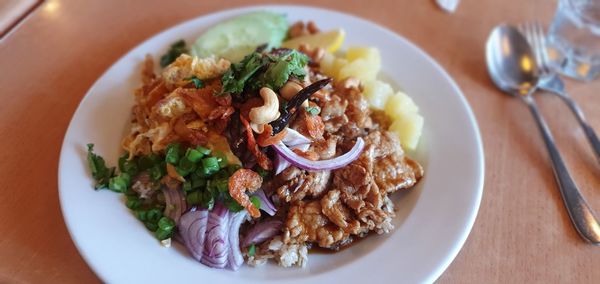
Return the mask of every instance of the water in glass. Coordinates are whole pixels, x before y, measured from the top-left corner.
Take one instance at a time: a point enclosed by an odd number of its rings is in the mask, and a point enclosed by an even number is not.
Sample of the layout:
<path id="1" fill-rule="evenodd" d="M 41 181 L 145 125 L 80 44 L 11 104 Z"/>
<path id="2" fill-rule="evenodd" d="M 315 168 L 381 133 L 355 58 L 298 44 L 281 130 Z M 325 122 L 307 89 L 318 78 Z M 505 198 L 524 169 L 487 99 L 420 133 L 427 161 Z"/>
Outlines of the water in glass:
<path id="1" fill-rule="evenodd" d="M 558 8 L 553 21 L 550 26 L 548 36 L 549 50 L 548 54 L 551 61 L 558 71 L 566 75 L 577 79 L 586 80 L 591 80 L 598 77 L 600 73 L 600 0 L 559 0 Z"/>

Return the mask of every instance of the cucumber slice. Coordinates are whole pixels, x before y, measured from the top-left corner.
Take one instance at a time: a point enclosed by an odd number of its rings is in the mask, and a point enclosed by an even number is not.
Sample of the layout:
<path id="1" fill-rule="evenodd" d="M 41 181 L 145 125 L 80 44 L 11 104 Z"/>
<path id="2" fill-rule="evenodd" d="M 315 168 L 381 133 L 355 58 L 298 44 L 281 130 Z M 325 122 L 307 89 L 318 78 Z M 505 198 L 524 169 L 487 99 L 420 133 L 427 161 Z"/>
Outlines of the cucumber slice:
<path id="1" fill-rule="evenodd" d="M 270 47 L 279 47 L 286 36 L 288 28 L 288 24 L 284 15 L 271 12 L 262 11 L 247 14 L 234 18 L 218 24 L 211 28 L 199 37 L 192 46 L 192 54 L 199 57 L 206 57 L 212 55 L 220 56 L 234 62 L 239 62 L 246 55 L 252 52 L 260 45 L 266 44 Z"/>

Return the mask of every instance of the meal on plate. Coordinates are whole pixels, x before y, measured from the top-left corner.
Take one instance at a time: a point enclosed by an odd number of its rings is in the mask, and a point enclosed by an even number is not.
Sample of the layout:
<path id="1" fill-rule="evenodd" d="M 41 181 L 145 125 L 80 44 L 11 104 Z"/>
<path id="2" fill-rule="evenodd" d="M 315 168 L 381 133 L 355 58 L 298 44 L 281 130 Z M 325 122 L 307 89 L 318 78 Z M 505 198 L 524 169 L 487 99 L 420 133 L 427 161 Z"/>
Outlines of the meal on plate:
<path id="1" fill-rule="evenodd" d="M 412 187 L 423 177 L 423 169 L 417 162 L 407 157 L 404 149 L 413 150 L 417 145 L 424 122 L 411 98 L 376 78 L 381 65 L 380 52 L 374 47 L 349 47 L 343 52 L 339 50 L 345 37 L 343 29 L 322 31 L 312 22 L 298 22 L 289 26 L 284 15 L 268 12 L 253 12 L 218 24 L 204 33 L 190 47 L 182 40 L 174 43 L 160 59 L 160 68 L 156 67 L 151 55 L 146 56 L 141 73 L 142 86 L 136 90 L 129 131 L 121 143 L 125 151 L 119 160 L 117 170 L 106 165 L 104 159 L 94 153 L 92 144 L 88 145 L 88 161 L 97 189 L 104 188 L 124 194 L 127 206 L 164 246 L 170 246 L 172 240 L 182 243 L 194 259 L 210 267 L 237 270 L 244 262 L 254 267 L 272 260 L 282 266 L 305 266 L 311 247 L 337 251 L 362 238 L 392 231 L 395 208 L 389 195 Z"/>

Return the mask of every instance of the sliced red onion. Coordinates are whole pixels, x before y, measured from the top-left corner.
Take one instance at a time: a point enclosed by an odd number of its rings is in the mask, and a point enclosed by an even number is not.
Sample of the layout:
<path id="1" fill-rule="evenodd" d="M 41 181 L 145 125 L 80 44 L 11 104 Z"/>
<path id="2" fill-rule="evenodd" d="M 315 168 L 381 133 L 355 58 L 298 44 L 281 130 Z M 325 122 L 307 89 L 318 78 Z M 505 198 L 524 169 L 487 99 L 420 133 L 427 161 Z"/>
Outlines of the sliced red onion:
<path id="1" fill-rule="evenodd" d="M 197 261 L 202 261 L 204 247 L 204 243 L 208 221 L 209 212 L 206 210 L 199 210 L 195 211 L 189 211 L 181 217 L 178 224 L 179 232 L 184 244 L 188 250 Z"/>
<path id="2" fill-rule="evenodd" d="M 281 228 L 283 224 L 283 222 L 279 220 L 268 220 L 270 221 L 265 221 L 257 224 L 250 230 L 244 239 L 242 245 L 244 248 L 252 244 L 259 244 L 275 236 L 281 232 Z"/>
<path id="3" fill-rule="evenodd" d="M 280 173 L 289 167 L 291 164 L 280 155 L 276 153 L 274 165 L 276 175 Z M 309 149 L 310 145 L 311 144 L 298 144 L 300 145 L 291 146 L 287 145 L 292 149 L 298 149 L 303 151 L 307 151 Z"/>
<path id="4" fill-rule="evenodd" d="M 261 203 L 260 209 L 262 210 L 271 216 L 275 215 L 276 211 L 277 211 L 274 205 L 270 199 L 270 198 L 266 196 L 266 195 L 262 189 L 258 189 L 254 194 L 256 196 L 260 199 Z"/>
<path id="5" fill-rule="evenodd" d="M 208 266 L 214 268 L 223 268 L 227 267 L 235 271 L 239 269 L 243 263 L 244 259 L 240 249 L 239 232 L 241 224 L 245 221 L 248 214 L 246 210 L 235 213 L 231 213 L 222 203 L 218 202 L 210 212 L 205 209 L 199 209 L 193 208 L 182 216 L 179 221 L 178 226 L 182 241 L 195 259 Z"/>
<path id="6" fill-rule="evenodd" d="M 274 165 L 275 175 L 277 175 L 279 174 L 289 167 L 291 164 L 286 160 L 278 154 L 276 154 L 274 162 Z"/>
<path id="7" fill-rule="evenodd" d="M 239 269 L 244 262 L 243 256 L 240 250 L 239 233 L 240 227 L 248 215 L 247 210 L 243 210 L 236 213 L 230 213 L 229 216 L 230 217 L 229 224 L 229 253 L 227 261 L 227 267 L 235 271 Z"/>
<path id="8" fill-rule="evenodd" d="M 292 146 L 300 145 L 305 144 L 310 144 L 312 141 L 308 138 L 304 136 L 297 131 L 293 129 L 289 128 L 286 128 L 286 134 L 282 141 L 285 145 Z"/>
<path id="9" fill-rule="evenodd" d="M 219 202 L 214 207 L 208 214 L 208 221 L 206 229 L 206 234 L 204 242 L 204 249 L 202 253 L 201 263 L 214 268 L 223 268 L 227 265 L 227 261 L 229 253 L 229 238 L 228 234 L 229 230 L 229 210 Z"/>
<path id="10" fill-rule="evenodd" d="M 183 192 L 179 189 L 175 189 L 163 188 L 162 191 L 164 195 L 166 204 L 163 214 L 168 217 L 172 219 L 177 223 L 182 215 L 187 209 L 187 203 L 184 196 Z"/>
<path id="11" fill-rule="evenodd" d="M 315 171 L 322 170 L 331 170 L 343 167 L 349 164 L 360 156 L 365 144 L 362 138 L 359 137 L 351 150 L 341 156 L 333 158 L 334 159 L 313 161 L 305 158 L 295 153 L 289 148 L 280 142 L 272 146 L 278 154 L 293 165 L 302 169 Z"/>

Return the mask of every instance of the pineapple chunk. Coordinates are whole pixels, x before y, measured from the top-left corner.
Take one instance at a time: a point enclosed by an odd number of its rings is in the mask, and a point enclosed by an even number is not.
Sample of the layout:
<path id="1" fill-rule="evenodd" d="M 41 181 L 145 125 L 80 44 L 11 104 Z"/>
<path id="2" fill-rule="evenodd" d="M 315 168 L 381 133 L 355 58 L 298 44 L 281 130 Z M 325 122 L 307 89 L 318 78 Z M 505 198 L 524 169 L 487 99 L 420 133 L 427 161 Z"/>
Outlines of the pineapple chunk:
<path id="1" fill-rule="evenodd" d="M 424 124 L 424 120 L 423 117 L 416 113 L 407 113 L 401 117 L 397 119 L 390 125 L 389 130 L 397 134 L 403 147 L 407 149 L 412 150 L 416 149 L 420 137 L 422 133 L 422 129 Z"/>
<path id="2" fill-rule="evenodd" d="M 364 59 L 357 59 L 343 66 L 339 71 L 339 81 L 349 77 L 354 77 L 358 79 L 362 82 L 370 81 L 371 80 L 375 80 L 376 76 L 379 71 L 379 67 L 371 64 L 370 62 Z"/>
<path id="3" fill-rule="evenodd" d="M 336 78 L 340 76 L 340 73 L 341 69 L 348 65 L 348 61 L 346 59 L 342 58 L 336 58 L 333 63 L 332 76 L 334 76 L 334 78 Z"/>
<path id="4" fill-rule="evenodd" d="M 322 73 L 328 76 L 332 76 L 332 75 L 334 68 L 334 64 L 336 57 L 336 56 L 330 53 L 326 52 L 325 52 L 319 64 L 320 64 L 320 68 Z"/>
<path id="5" fill-rule="evenodd" d="M 384 110 L 386 114 L 395 119 L 397 119 L 404 116 L 404 114 L 417 113 L 418 111 L 418 107 L 414 102 L 409 96 L 402 92 L 399 92 L 389 97 L 385 105 Z"/>
<path id="6" fill-rule="evenodd" d="M 389 97 L 394 95 L 394 91 L 390 85 L 384 82 L 377 80 L 369 81 L 364 82 L 364 90 L 363 95 L 369 103 L 372 108 L 383 110 Z"/>
<path id="7" fill-rule="evenodd" d="M 342 69 L 345 65 L 349 64 L 347 60 L 343 58 L 339 58 L 334 55 L 330 53 L 325 53 L 323 57 L 320 62 L 321 72 L 326 75 L 337 79 L 339 75 L 340 69 Z"/>
<path id="8" fill-rule="evenodd" d="M 346 59 L 351 62 L 358 59 L 365 59 L 370 65 L 375 66 L 379 70 L 381 66 L 381 57 L 379 49 L 372 47 L 349 47 L 346 53 Z"/>

